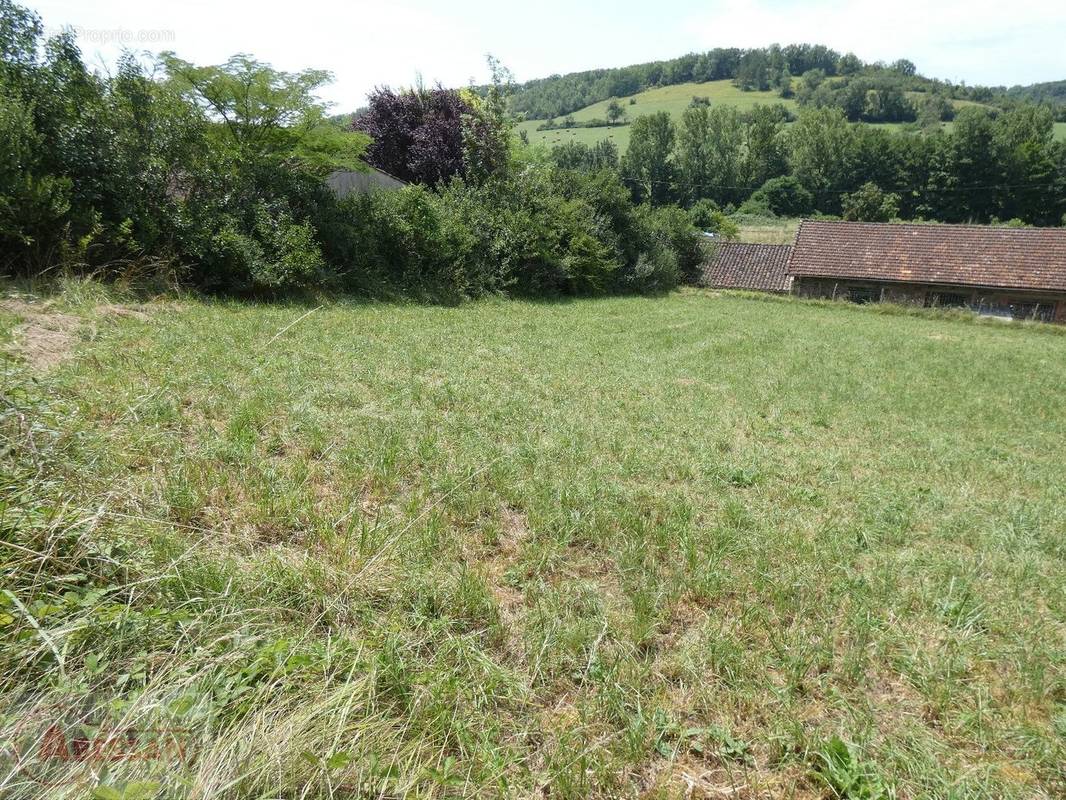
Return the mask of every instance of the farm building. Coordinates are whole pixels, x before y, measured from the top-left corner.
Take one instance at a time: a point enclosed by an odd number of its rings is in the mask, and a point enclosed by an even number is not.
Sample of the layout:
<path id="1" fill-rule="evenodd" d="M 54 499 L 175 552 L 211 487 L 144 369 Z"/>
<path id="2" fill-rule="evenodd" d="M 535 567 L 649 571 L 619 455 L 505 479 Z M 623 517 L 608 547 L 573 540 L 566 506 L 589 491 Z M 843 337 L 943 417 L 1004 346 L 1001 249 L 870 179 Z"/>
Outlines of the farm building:
<path id="1" fill-rule="evenodd" d="M 353 193 L 363 194 L 372 191 L 384 189 L 388 190 L 403 188 L 405 182 L 385 172 L 369 166 L 366 172 L 342 170 L 335 171 L 327 177 L 326 182 L 340 198 Z"/>
<path id="2" fill-rule="evenodd" d="M 779 293 L 788 293 L 792 280 L 786 271 L 791 249 L 790 245 L 749 244 L 744 243 L 718 242 L 713 244 L 710 259 L 704 264 L 698 284 L 712 288 L 749 290 Z"/>
<path id="3" fill-rule="evenodd" d="M 1033 319 L 1066 323 L 1066 229 L 1020 229 L 985 226 L 806 221 L 801 224 L 787 265 L 795 293 L 803 296 L 845 299 L 861 303 L 883 301 L 949 307 L 966 307 L 982 314 L 1018 319 Z"/>

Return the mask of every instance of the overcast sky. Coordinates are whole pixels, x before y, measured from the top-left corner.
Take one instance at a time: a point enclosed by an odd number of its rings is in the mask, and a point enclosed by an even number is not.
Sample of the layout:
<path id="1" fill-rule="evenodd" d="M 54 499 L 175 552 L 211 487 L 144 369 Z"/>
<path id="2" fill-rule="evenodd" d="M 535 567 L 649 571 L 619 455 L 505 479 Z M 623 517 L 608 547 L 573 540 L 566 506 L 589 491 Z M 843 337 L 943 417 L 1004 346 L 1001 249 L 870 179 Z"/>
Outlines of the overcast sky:
<path id="1" fill-rule="evenodd" d="M 749 47 L 798 42 L 823 43 L 842 51 L 852 50 L 866 61 L 910 58 L 924 75 L 977 84 L 1010 84 L 1066 79 L 1066 0 L 895 0 L 875 2 L 840 0 L 612 0 L 545 0 L 515 4 L 490 0 L 382 0 L 378 2 L 314 0 L 279 3 L 228 0 L 30 0 L 26 4 L 40 12 L 48 29 L 74 25 L 87 61 L 111 64 L 123 45 L 138 50 L 173 50 L 186 60 L 213 64 L 244 51 L 289 71 L 312 67 L 331 70 L 337 79 L 322 95 L 340 110 L 354 110 L 375 85 L 410 85 L 419 73 L 426 81 L 455 86 L 486 79 L 485 53 L 497 55 L 521 80 L 596 67 L 628 65 L 723 46 Z"/>

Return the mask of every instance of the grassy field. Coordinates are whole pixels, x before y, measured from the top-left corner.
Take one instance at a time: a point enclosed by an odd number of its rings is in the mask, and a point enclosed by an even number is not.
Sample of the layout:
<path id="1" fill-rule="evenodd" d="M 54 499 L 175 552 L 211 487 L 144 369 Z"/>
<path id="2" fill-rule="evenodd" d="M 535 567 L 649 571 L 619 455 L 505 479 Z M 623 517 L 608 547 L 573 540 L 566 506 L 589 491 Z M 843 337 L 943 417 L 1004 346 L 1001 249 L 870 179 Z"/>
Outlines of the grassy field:
<path id="1" fill-rule="evenodd" d="M 607 127 L 562 129 L 547 131 L 535 131 L 540 122 L 528 121 L 516 125 L 517 130 L 526 130 L 529 141 L 534 144 L 544 144 L 550 147 L 571 141 L 576 141 L 591 146 L 602 140 L 609 139 L 617 145 L 620 153 L 624 153 L 628 147 L 630 136 L 630 126 L 626 124 Z M 1054 138 L 1061 141 L 1066 141 L 1066 123 L 1054 123 Z M 878 126 L 891 131 L 901 131 L 905 126 L 901 123 L 885 123 Z M 945 130 L 951 131 L 952 122 L 947 122 L 942 124 Z"/>
<path id="2" fill-rule="evenodd" d="M 619 154 L 624 154 L 628 148 L 631 130 L 628 124 L 605 127 L 563 129 L 547 131 L 535 131 L 536 127 L 541 122 L 532 122 L 526 121 L 515 126 L 518 131 L 525 130 L 531 144 L 543 144 L 552 147 L 569 142 L 578 142 L 591 146 L 603 140 L 613 141 L 618 148 Z"/>
<path id="3" fill-rule="evenodd" d="M 675 119 L 679 118 L 694 96 L 709 97 L 713 104 L 735 105 L 743 111 L 750 110 L 754 105 L 781 103 L 794 110 L 798 110 L 793 99 L 783 100 L 774 92 L 745 92 L 736 88 L 730 80 L 701 83 L 687 83 L 652 89 L 636 94 L 637 104 L 629 105 L 627 97 L 621 99 L 629 123 L 639 115 L 668 111 Z M 531 143 L 553 146 L 571 141 L 592 145 L 604 139 L 612 140 L 623 154 L 628 147 L 630 134 L 629 124 L 606 127 L 562 129 L 537 131 L 540 120 L 531 120 L 517 124 L 517 130 L 524 130 Z M 608 100 L 580 109 L 572 115 L 577 121 L 606 117 Z M 1066 141 L 1066 123 L 1054 123 L 1055 138 Z M 893 131 L 903 130 L 903 123 L 886 123 L 878 126 Z M 970 105 L 981 105 L 972 101 L 956 100 L 952 102 L 958 108 Z M 950 130 L 951 122 L 943 124 L 946 130 Z M 910 93 L 917 97 L 921 93 Z"/>
<path id="4" fill-rule="evenodd" d="M 738 241 L 748 243 L 775 244 L 793 244 L 801 220 L 797 218 L 781 218 L 777 219 L 754 219 L 739 222 L 739 230 Z"/>
<path id="5" fill-rule="evenodd" d="M 630 106 L 628 98 L 620 98 L 629 122 L 642 115 L 666 111 L 678 119 L 694 96 L 708 97 L 713 104 L 733 105 L 746 112 L 755 105 L 781 103 L 792 109 L 796 107 L 795 100 L 783 100 L 774 92 L 744 92 L 734 86 L 730 79 L 700 83 L 686 83 L 650 89 L 633 96 L 638 102 Z M 606 138 L 612 139 L 623 153 L 629 145 L 629 125 L 612 126 L 608 128 L 586 128 L 546 131 L 535 130 L 541 121 L 526 121 L 518 125 L 518 130 L 525 130 L 532 144 L 542 142 L 553 145 L 572 140 L 592 144 Z M 584 107 L 572 115 L 577 122 L 598 118 L 605 119 L 609 100 Z"/>
<path id="6" fill-rule="evenodd" d="M 456 308 L 350 304 L 258 305 L 188 299 L 129 305 L 82 284 L 51 301 L 9 297 L 0 308 L 5 348 L 0 555 L 0 796 L 60 798 L 94 798 L 549 797 L 1047 798 L 1066 793 L 1066 458 L 1066 338 L 1049 328 L 905 315 L 864 308 L 685 291 L 664 297 L 542 303 L 487 301 Z M 126 753 L 144 754 L 146 736 L 181 742 L 134 759 L 59 758 L 53 733 L 80 720 L 88 742 L 121 729 Z"/>

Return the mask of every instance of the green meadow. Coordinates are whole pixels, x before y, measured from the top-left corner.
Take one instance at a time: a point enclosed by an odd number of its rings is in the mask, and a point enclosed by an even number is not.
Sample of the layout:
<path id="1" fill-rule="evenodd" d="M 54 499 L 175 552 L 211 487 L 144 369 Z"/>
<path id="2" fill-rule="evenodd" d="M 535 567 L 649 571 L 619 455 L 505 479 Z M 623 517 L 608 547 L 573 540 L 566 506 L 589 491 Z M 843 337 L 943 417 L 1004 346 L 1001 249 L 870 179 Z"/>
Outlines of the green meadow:
<path id="1" fill-rule="evenodd" d="M 735 87 L 731 79 L 699 83 L 691 82 L 650 89 L 633 95 L 636 103 L 630 104 L 630 97 L 618 99 L 626 112 L 625 121 L 630 122 L 638 116 L 665 111 L 678 119 L 694 97 L 706 97 L 714 104 L 733 105 L 746 112 L 757 104 L 781 103 L 795 111 L 795 100 L 783 100 L 775 92 L 743 91 Z M 612 139 L 618 146 L 621 153 L 629 146 L 629 125 L 618 125 L 601 128 L 580 128 L 537 131 L 537 126 L 543 121 L 527 121 L 518 124 L 517 129 L 526 131 L 531 143 L 559 144 L 568 141 L 579 141 L 590 145 L 604 139 Z M 576 111 L 572 115 L 577 122 L 598 118 L 605 120 L 609 101 L 603 101 Z"/>
<path id="2" fill-rule="evenodd" d="M 799 108 L 793 99 L 782 99 L 775 92 L 743 91 L 735 87 L 730 79 L 701 83 L 686 83 L 652 89 L 633 95 L 637 102 L 630 106 L 628 97 L 619 99 L 626 112 L 625 123 L 629 122 L 641 115 L 665 111 L 677 120 L 694 97 L 708 97 L 713 104 L 733 105 L 746 112 L 757 104 L 782 104 L 794 111 Z M 623 124 L 604 127 L 560 129 L 541 131 L 536 130 L 543 120 L 528 120 L 518 124 L 515 129 L 525 132 L 531 143 L 553 146 L 573 141 L 591 145 L 606 139 L 613 141 L 622 154 L 628 148 L 630 133 L 629 124 Z M 577 122 L 593 119 L 605 119 L 608 100 L 577 110 L 572 116 Z M 1066 122 L 1057 122 L 1054 127 L 1055 138 L 1066 141 Z M 885 123 L 880 126 L 895 132 L 905 127 L 900 123 Z M 980 105 L 969 101 L 957 100 L 952 102 L 958 109 L 967 105 Z M 951 122 L 944 123 L 945 130 L 950 130 Z"/>
<path id="3" fill-rule="evenodd" d="M 732 105 L 743 111 L 750 111 L 755 105 L 779 103 L 794 111 L 798 107 L 793 99 L 781 99 L 775 91 L 744 91 L 736 87 L 730 79 L 700 83 L 685 83 L 649 89 L 633 96 L 637 103 L 629 106 L 629 98 L 621 98 L 620 101 L 628 117 L 665 111 L 678 117 L 695 97 L 708 98 L 712 104 Z M 580 121 L 595 118 L 605 119 L 609 100 L 591 105 L 574 113 L 575 120 Z"/>
<path id="4" fill-rule="evenodd" d="M 971 318 L 687 290 L 660 297 L 545 302 L 485 301 L 454 308 L 341 302 L 268 305 L 189 299 L 134 302 L 79 283 L 52 297 L 10 296 L 0 310 L 4 346 L 0 518 L 0 742 L 0 793 L 9 798 L 600 797 L 1061 798 L 1066 757 L 1066 338 L 1050 326 L 974 322 Z M 60 709 L 81 708 L 89 738 L 114 730 L 162 731 L 183 749 L 130 759 L 55 758 L 26 740 Z"/>

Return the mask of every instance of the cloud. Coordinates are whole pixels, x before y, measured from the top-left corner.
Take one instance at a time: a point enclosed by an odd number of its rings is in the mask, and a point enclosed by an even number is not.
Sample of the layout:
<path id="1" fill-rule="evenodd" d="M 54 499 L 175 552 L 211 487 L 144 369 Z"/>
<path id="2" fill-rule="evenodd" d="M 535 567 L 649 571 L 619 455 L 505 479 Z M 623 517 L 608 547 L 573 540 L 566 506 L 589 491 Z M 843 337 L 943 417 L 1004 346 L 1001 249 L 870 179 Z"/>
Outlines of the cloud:
<path id="1" fill-rule="evenodd" d="M 896 0 L 892 3 L 831 0 L 785 4 L 771 0 L 721 0 L 688 21 L 711 46 L 761 46 L 771 43 L 818 42 L 842 51 L 853 51 L 866 61 L 910 58 L 924 75 L 974 83 L 1007 84 L 1066 78 L 1066 68 L 1061 51 L 1066 35 L 1066 3 L 1041 0 L 1015 0 L 1007 6 L 996 0 Z"/>
<path id="2" fill-rule="evenodd" d="M 664 0 L 650 5 L 646 0 L 541 0 L 536 4 L 500 4 L 490 0 L 389 0 L 307 0 L 282 12 L 251 0 L 186 0 L 174 4 L 134 0 L 29 0 L 50 26 L 73 24 L 91 32 L 80 40 L 87 59 L 96 64 L 113 64 L 123 44 L 138 49 L 171 49 L 195 63 L 217 63 L 244 51 L 287 71 L 313 67 L 333 70 L 338 80 L 322 94 L 343 110 L 355 109 L 374 85 L 410 85 L 420 73 L 426 81 L 455 86 L 487 78 L 484 57 L 489 50 L 502 58 L 522 80 L 582 69 L 627 65 L 720 46 L 750 47 L 799 42 L 825 43 L 843 52 L 852 50 L 866 61 L 911 58 L 923 74 L 970 83 L 1007 84 L 1066 79 L 1063 43 L 1066 39 L 1066 1 L 1014 0 L 1009 4 L 991 0 L 896 0 L 892 3 L 836 0 Z M 142 32 L 165 31 L 173 36 L 162 42 L 105 42 L 113 28 L 135 37 Z"/>

